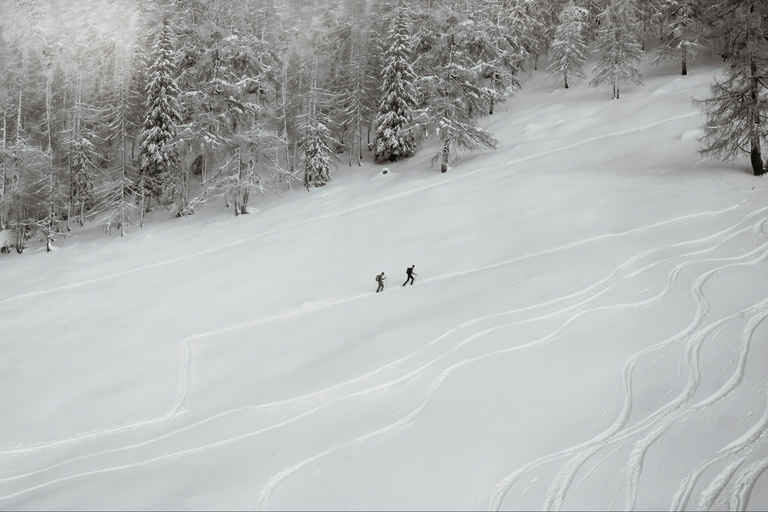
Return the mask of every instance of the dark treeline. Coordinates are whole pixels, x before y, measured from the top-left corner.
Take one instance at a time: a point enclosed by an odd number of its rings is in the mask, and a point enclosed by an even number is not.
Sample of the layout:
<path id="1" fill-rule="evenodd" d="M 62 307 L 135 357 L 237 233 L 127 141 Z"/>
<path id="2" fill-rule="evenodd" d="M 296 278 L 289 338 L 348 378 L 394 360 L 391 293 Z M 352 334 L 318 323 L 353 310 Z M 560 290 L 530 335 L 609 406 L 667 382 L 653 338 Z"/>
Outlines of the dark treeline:
<path id="1" fill-rule="evenodd" d="M 148 209 L 162 207 L 175 216 L 190 215 L 209 200 L 222 201 L 238 215 L 247 213 L 251 194 L 276 194 L 293 187 L 317 188 L 330 180 L 332 165 L 359 165 L 364 156 L 390 162 L 413 156 L 425 138 L 437 139 L 436 167 L 445 172 L 461 151 L 496 147 L 493 135 L 475 125 L 479 116 L 488 115 L 519 87 L 518 76 L 549 56 L 549 75 L 568 89 L 575 77 L 587 77 L 583 64 L 590 50 L 598 57 L 590 85 L 610 87 L 613 99 L 620 98 L 622 84 L 643 82 L 637 64 L 647 50 L 658 60 L 677 60 L 686 75 L 699 54 L 719 54 L 725 61 L 724 79 L 713 82 L 710 96 L 699 101 L 708 116 L 703 151 L 727 158 L 749 153 L 755 175 L 765 172 L 761 149 L 767 135 L 768 1 L 728 0 L 78 0 L 11 0 L 0 3 L 0 114 L 0 245 L 21 251 L 35 237 L 50 245 L 78 224 L 98 220 L 107 232 L 125 234 L 127 226 L 142 225 Z"/>

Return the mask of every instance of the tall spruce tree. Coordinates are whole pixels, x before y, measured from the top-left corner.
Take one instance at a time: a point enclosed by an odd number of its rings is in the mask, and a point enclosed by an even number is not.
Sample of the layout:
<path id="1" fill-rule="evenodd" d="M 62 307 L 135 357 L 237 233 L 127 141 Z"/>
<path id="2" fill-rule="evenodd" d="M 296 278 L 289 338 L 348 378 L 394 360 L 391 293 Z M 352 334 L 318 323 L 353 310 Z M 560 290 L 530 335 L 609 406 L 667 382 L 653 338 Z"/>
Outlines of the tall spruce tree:
<path id="1" fill-rule="evenodd" d="M 176 136 L 177 126 L 181 119 L 178 97 L 180 92 L 174 76 L 175 72 L 172 26 L 168 20 L 164 20 L 161 28 L 156 37 L 151 57 L 151 63 L 146 93 L 145 114 L 141 133 L 139 189 L 142 225 L 149 198 L 153 196 L 159 199 L 165 188 L 165 183 L 172 181 L 179 170 L 179 157 L 177 149 L 173 145 L 173 141 Z"/>
<path id="2" fill-rule="evenodd" d="M 566 90 L 570 86 L 569 79 L 573 77 L 585 78 L 586 76 L 582 68 L 587 48 L 585 35 L 587 10 L 578 6 L 571 0 L 564 8 L 560 17 L 560 24 L 555 31 L 555 37 L 550 49 L 553 61 L 548 69 L 550 76 L 554 75 L 563 83 Z"/>
<path id="3" fill-rule="evenodd" d="M 768 118 L 768 22 L 768 5 L 763 1 L 726 0 L 716 6 L 714 14 L 718 24 L 719 34 L 725 43 L 726 52 L 723 57 L 727 60 L 723 80 L 715 79 L 710 88 L 710 96 L 697 102 L 707 116 L 702 152 L 732 160 L 741 154 L 749 154 L 754 176 L 763 175 L 768 171 L 768 167 L 762 158 L 762 145 L 768 133 L 766 122 Z"/>
<path id="4" fill-rule="evenodd" d="M 386 61 L 383 73 L 382 96 L 377 115 L 374 122 L 376 133 L 374 141 L 375 160 L 386 158 L 392 161 L 397 161 L 411 156 L 415 151 L 416 139 L 412 129 L 413 111 L 417 103 L 415 85 L 416 76 L 409 62 L 410 52 L 408 21 L 409 12 L 405 0 L 400 0 L 392 21 L 389 39 L 389 47 L 386 53 Z"/>
<path id="5" fill-rule="evenodd" d="M 638 36 L 635 5 L 633 0 L 612 0 L 602 16 L 597 48 L 601 55 L 600 60 L 594 69 L 594 77 L 589 85 L 612 84 L 612 99 L 620 99 L 620 88 L 623 83 L 630 82 L 641 85 L 641 71 L 634 65 L 642 58 L 643 52 Z"/>

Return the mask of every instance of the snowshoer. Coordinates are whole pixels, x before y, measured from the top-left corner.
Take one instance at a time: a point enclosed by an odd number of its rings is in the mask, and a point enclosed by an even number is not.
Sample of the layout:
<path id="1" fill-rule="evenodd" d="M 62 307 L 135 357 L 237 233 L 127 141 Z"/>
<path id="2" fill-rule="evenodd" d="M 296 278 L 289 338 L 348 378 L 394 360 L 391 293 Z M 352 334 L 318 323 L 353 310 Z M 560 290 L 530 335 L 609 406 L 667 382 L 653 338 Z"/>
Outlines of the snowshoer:
<path id="1" fill-rule="evenodd" d="M 383 271 L 381 274 L 377 275 L 375 279 L 378 284 L 378 289 L 377 287 L 376 293 L 377 293 L 384 290 L 384 283 L 386 279 L 385 273 Z"/>
<path id="2" fill-rule="evenodd" d="M 406 286 L 410 280 L 411 285 L 413 285 L 414 280 L 414 276 L 417 275 L 413 270 L 415 266 L 415 265 L 410 266 L 412 267 L 407 268 L 406 272 L 407 276 L 407 278 L 403 286 Z"/>

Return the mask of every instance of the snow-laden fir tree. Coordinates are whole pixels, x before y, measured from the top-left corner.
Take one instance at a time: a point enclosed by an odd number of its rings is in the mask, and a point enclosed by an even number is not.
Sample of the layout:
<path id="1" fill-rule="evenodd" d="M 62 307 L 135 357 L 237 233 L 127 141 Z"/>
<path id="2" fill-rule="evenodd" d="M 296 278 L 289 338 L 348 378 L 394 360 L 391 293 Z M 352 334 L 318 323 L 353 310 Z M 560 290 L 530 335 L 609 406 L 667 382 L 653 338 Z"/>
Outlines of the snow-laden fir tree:
<path id="1" fill-rule="evenodd" d="M 250 19 L 246 3 L 231 5 L 200 0 L 186 0 L 187 7 L 192 8 L 199 30 L 190 30 L 190 14 L 186 12 L 179 26 L 187 27 L 180 36 L 180 76 L 178 81 L 183 92 L 180 98 L 185 115 L 177 137 L 182 158 L 180 178 L 176 186 L 177 193 L 174 206 L 177 215 L 187 215 L 213 197 L 222 197 L 227 205 L 233 203 L 235 216 L 248 212 L 248 202 L 252 188 L 263 191 L 262 182 L 255 173 L 259 165 L 274 171 L 275 182 L 282 178 L 284 172 L 278 172 L 277 152 L 285 142 L 277 135 L 285 125 L 277 122 L 278 94 L 281 66 L 271 31 L 276 30 L 273 9 L 268 3 L 256 12 L 256 25 Z M 202 176 L 203 192 L 187 202 L 189 167 Z"/>
<path id="2" fill-rule="evenodd" d="M 665 11 L 666 22 L 663 29 L 662 44 L 657 51 L 657 61 L 668 60 L 674 58 L 681 58 L 682 75 L 688 75 L 688 61 L 696 56 L 702 47 L 701 40 L 704 32 L 700 11 L 701 7 L 700 0 L 666 0 Z"/>
<path id="3" fill-rule="evenodd" d="M 669 6 L 669 2 L 675 2 L 678 0 L 642 0 L 635 3 L 636 13 L 636 20 L 638 24 L 638 40 L 640 41 L 642 49 L 645 53 L 646 47 L 649 42 L 655 45 L 658 41 L 663 40 L 666 33 L 666 24 Z"/>
<path id="4" fill-rule="evenodd" d="M 304 144 L 305 148 L 304 165 L 305 170 L 304 185 L 309 191 L 310 186 L 318 187 L 325 185 L 326 182 L 330 180 L 330 156 L 331 152 L 327 145 L 326 141 L 330 135 L 326 125 L 315 119 L 310 120 L 306 128 L 306 138 Z"/>
<path id="5" fill-rule="evenodd" d="M 472 32 L 469 36 L 472 40 L 468 50 L 477 63 L 478 73 L 484 84 L 488 107 L 487 111 L 489 115 L 494 113 L 495 106 L 513 94 L 521 86 L 516 74 L 521 69 L 527 53 L 518 34 L 511 27 L 515 24 L 508 18 L 512 13 L 507 0 L 467 1 L 465 11 L 473 23 L 465 25 L 465 29 Z"/>
<path id="6" fill-rule="evenodd" d="M 725 55 L 726 63 L 723 79 L 715 79 L 710 88 L 710 95 L 697 102 L 707 116 L 702 152 L 732 160 L 742 154 L 749 154 L 754 175 L 762 175 L 768 171 L 768 167 L 762 158 L 762 145 L 768 134 L 768 40 L 768 4 L 763 0 L 727 0 L 718 5 L 715 14 L 719 24 L 718 29 L 728 51 Z"/>
<path id="7" fill-rule="evenodd" d="M 165 183 L 171 181 L 179 171 L 179 159 L 178 152 L 173 143 L 181 117 L 178 99 L 180 91 L 175 79 L 175 67 L 172 29 L 168 20 L 164 20 L 163 24 L 156 38 L 151 55 L 151 64 L 146 91 L 145 114 L 141 133 L 139 191 L 142 223 L 149 199 L 153 196 L 159 198 L 164 191 Z"/>
<path id="8" fill-rule="evenodd" d="M 642 83 L 640 70 L 636 67 L 635 63 L 639 62 L 643 55 L 641 43 L 639 41 L 634 0 L 612 0 L 602 16 L 597 45 L 597 50 L 601 56 L 600 60 L 593 70 L 594 77 L 590 85 L 610 84 L 612 88 L 612 99 L 619 99 L 621 84 L 629 82 L 637 84 Z"/>
<path id="9" fill-rule="evenodd" d="M 526 56 L 533 66 L 534 70 L 537 70 L 539 57 L 547 54 L 552 37 L 553 23 L 552 14 L 549 3 L 538 0 L 507 0 L 502 2 L 509 21 L 509 30 L 518 39 L 520 44 L 525 50 Z"/>
<path id="10" fill-rule="evenodd" d="M 405 0 L 400 0 L 392 21 L 383 76 L 382 94 L 377 116 L 374 122 L 376 134 L 374 141 L 375 160 L 386 158 L 392 161 L 398 161 L 410 156 L 415 152 L 416 139 L 412 129 L 413 111 L 417 103 L 415 84 L 416 76 L 410 64 L 410 47 L 408 21 L 409 12 Z"/>
<path id="11" fill-rule="evenodd" d="M 85 214 L 93 206 L 94 198 L 93 182 L 97 169 L 95 148 L 89 137 L 83 133 L 77 133 L 71 143 L 70 154 L 70 175 L 71 207 L 81 226 L 83 226 Z"/>
<path id="12" fill-rule="evenodd" d="M 582 67 L 586 54 L 587 46 L 585 36 L 587 11 L 583 8 L 576 5 L 573 0 L 570 1 L 563 10 L 560 16 L 560 24 L 555 31 L 555 36 L 550 51 L 553 62 L 548 69 L 549 75 L 557 77 L 564 85 L 566 89 L 570 87 L 569 80 L 573 77 L 586 78 Z"/>
<path id="13" fill-rule="evenodd" d="M 315 60 L 312 72 L 306 125 L 304 129 L 304 185 L 309 191 L 311 186 L 319 187 L 324 185 L 331 179 L 330 172 L 330 161 L 334 153 L 331 147 L 331 140 L 330 131 L 327 126 L 328 125 L 327 116 L 323 113 L 320 105 L 322 92 L 318 86 L 318 64 Z"/>
<path id="14" fill-rule="evenodd" d="M 473 44 L 477 39 L 477 25 L 465 18 L 465 14 L 443 5 L 431 11 L 424 21 L 418 39 L 418 47 L 421 51 L 415 65 L 419 74 L 419 87 L 424 97 L 424 119 L 421 123 L 426 132 L 435 132 L 438 137 L 438 150 L 433 159 L 433 163 L 440 162 L 441 172 L 446 172 L 450 162 L 456 159 L 459 151 L 467 151 L 496 147 L 496 141 L 488 131 L 477 126 L 476 118 L 484 112 L 484 107 L 489 101 L 489 90 L 484 85 L 480 71 L 484 68 L 479 61 L 479 55 L 473 53 Z"/>

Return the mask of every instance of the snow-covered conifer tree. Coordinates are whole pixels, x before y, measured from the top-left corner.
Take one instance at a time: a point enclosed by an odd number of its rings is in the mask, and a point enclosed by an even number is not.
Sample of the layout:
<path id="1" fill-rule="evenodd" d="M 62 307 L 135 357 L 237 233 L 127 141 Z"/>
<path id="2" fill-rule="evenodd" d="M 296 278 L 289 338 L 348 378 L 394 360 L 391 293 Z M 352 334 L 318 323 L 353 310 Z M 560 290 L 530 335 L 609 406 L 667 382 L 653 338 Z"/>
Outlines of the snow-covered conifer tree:
<path id="1" fill-rule="evenodd" d="M 446 172 L 451 161 L 456 159 L 458 151 L 495 148 L 496 142 L 490 133 L 476 125 L 476 118 L 484 112 L 483 106 L 489 101 L 489 90 L 483 86 L 483 79 L 479 72 L 484 68 L 478 63 L 480 56 L 472 51 L 477 33 L 475 23 L 465 18 L 465 14 L 451 9 L 446 6 L 441 6 L 430 13 L 418 41 L 418 48 L 422 49 L 415 64 L 420 76 L 418 84 L 424 95 L 424 129 L 429 132 L 436 132 L 438 136 L 438 150 L 433 159 L 433 163 L 440 162 L 442 172 Z"/>
<path id="2" fill-rule="evenodd" d="M 533 65 L 533 69 L 537 70 L 539 57 L 547 54 L 552 34 L 553 25 L 548 7 L 550 3 L 537 0 L 508 0 L 503 7 L 508 13 L 507 18 L 510 22 L 509 29 L 519 40 L 520 45 L 525 49 L 526 55 Z"/>
<path id="3" fill-rule="evenodd" d="M 768 5 L 763 1 L 727 0 L 717 6 L 719 10 L 720 34 L 730 51 L 725 55 L 726 61 L 725 76 L 723 80 L 716 79 L 710 86 L 710 96 L 697 102 L 707 116 L 702 152 L 730 159 L 736 158 L 740 154 L 749 154 L 754 175 L 761 175 L 768 172 L 768 166 L 762 161 L 762 145 L 768 133 L 766 122 L 768 118 L 768 41 L 765 36 L 768 31 Z M 723 14 L 728 14 L 729 18 L 725 19 Z"/>
<path id="4" fill-rule="evenodd" d="M 569 78 L 574 77 L 586 78 L 586 76 L 582 68 L 587 48 L 585 37 L 585 20 L 588 12 L 571 1 L 563 8 L 560 18 L 560 23 L 555 32 L 555 37 L 550 49 L 553 62 L 548 69 L 550 76 L 554 75 L 563 82 L 565 89 L 569 88 Z"/>
<path id="5" fill-rule="evenodd" d="M 323 124 L 316 120 L 309 122 L 306 129 L 305 152 L 304 164 L 305 172 L 304 185 L 309 190 L 310 186 L 320 187 L 330 180 L 330 152 L 325 142 L 328 136 L 328 128 Z"/>
<path id="6" fill-rule="evenodd" d="M 467 50 L 477 64 L 479 77 L 484 85 L 489 114 L 493 114 L 496 104 L 504 100 L 521 86 L 516 74 L 521 68 L 527 54 L 519 36 L 511 27 L 516 24 L 508 17 L 514 14 L 510 9 L 508 0 L 483 0 L 478 2 L 466 1 L 465 11 L 472 23 L 465 23 L 462 28 L 463 37 L 471 41 L 467 46 Z"/>
<path id="7" fill-rule="evenodd" d="M 641 72 L 635 65 L 642 57 L 642 47 L 639 41 L 635 17 L 635 8 L 633 0 L 612 0 L 602 16 L 597 48 L 601 55 L 600 60 L 594 69 L 594 77 L 589 85 L 612 84 L 612 99 L 619 99 L 621 84 L 627 82 L 642 84 Z"/>
<path id="8" fill-rule="evenodd" d="M 163 191 L 165 182 L 173 177 L 173 173 L 177 173 L 179 169 L 179 161 L 178 152 L 172 143 L 176 135 L 177 125 L 180 121 L 180 109 L 178 98 L 180 91 L 174 76 L 175 71 L 173 41 L 170 23 L 165 20 L 155 42 L 152 53 L 150 70 L 146 92 L 145 113 L 141 135 L 139 192 L 140 196 L 142 222 L 149 198 L 153 195 L 159 198 Z"/>
<path id="9" fill-rule="evenodd" d="M 309 190 L 311 185 L 317 187 L 322 186 L 331 179 L 330 172 L 330 160 L 333 152 L 329 144 L 330 136 L 326 121 L 327 117 L 323 115 L 319 107 L 321 93 L 317 84 L 318 69 L 315 61 L 312 74 L 312 81 L 310 91 L 310 100 L 305 129 L 304 152 L 304 186 Z"/>
<path id="10" fill-rule="evenodd" d="M 408 27 L 408 9 L 404 0 L 400 0 L 392 21 L 385 66 L 382 74 L 383 78 L 382 95 L 377 115 L 374 122 L 376 133 L 374 143 L 375 159 L 386 158 L 393 162 L 411 156 L 414 152 L 416 144 L 415 136 L 412 130 L 413 110 L 417 103 L 414 83 L 416 76 L 409 62 L 410 50 Z"/>
<path id="11" fill-rule="evenodd" d="M 97 167 L 95 161 L 95 148 L 89 137 L 83 133 L 77 133 L 71 143 L 70 154 L 71 169 L 70 180 L 71 199 L 73 212 L 77 217 L 81 226 L 84 225 L 84 218 L 87 210 L 93 206 L 94 198 L 93 182 Z"/>
<path id="12" fill-rule="evenodd" d="M 696 0 L 667 0 L 666 11 L 666 22 L 662 39 L 663 43 L 657 50 L 658 55 L 657 60 L 666 60 L 680 56 L 682 65 L 682 75 L 688 75 L 688 60 L 693 58 L 702 47 L 700 40 L 704 34 L 699 12 L 700 2 Z"/>

